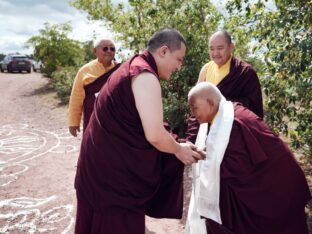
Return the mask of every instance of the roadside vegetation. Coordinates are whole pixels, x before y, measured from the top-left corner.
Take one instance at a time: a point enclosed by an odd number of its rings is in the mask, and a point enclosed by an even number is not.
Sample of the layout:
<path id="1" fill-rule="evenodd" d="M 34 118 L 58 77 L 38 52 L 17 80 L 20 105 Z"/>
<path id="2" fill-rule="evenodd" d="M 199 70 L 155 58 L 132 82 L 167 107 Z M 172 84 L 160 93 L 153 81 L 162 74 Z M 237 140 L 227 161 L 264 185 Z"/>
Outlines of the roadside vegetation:
<path id="1" fill-rule="evenodd" d="M 40 30 L 39 35 L 33 36 L 27 42 L 27 46 L 34 46 L 34 57 L 37 61 L 41 61 L 44 65 L 42 72 L 51 79 L 51 83 L 55 89 L 62 102 L 67 104 L 71 90 L 71 89 L 75 76 L 79 68 L 88 61 L 95 58 L 92 52 L 92 40 L 85 42 L 80 42 L 69 38 L 68 35 L 72 30 L 72 29 L 69 23 L 50 25 L 49 23 L 45 23 L 44 28 Z"/>

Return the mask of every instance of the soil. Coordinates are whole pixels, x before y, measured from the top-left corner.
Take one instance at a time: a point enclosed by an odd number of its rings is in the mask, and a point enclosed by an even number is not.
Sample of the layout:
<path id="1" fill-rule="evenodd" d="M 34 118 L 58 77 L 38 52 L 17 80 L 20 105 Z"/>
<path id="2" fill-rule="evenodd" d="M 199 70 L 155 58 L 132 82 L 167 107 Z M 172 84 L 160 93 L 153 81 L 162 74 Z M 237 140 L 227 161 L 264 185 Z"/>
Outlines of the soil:
<path id="1" fill-rule="evenodd" d="M 81 140 L 81 134 L 76 138 L 69 135 L 66 125 L 67 106 L 62 104 L 49 84 L 49 79 L 44 77 L 39 73 L 0 73 L 0 92 L 2 96 L 0 102 L 0 233 L 73 233 L 75 220 L 76 204 L 76 198 L 73 185 L 79 148 Z M 185 175 L 185 193 L 183 218 L 179 220 L 146 218 L 146 234 L 179 234 L 183 233 L 191 190 L 191 168 L 186 166 Z M 301 163 L 305 170 L 310 187 L 312 187 L 312 176 L 309 164 Z M 312 233 L 312 204 L 307 207 L 309 217 L 310 233 Z"/>
<path id="2" fill-rule="evenodd" d="M 0 220 L 0 233 L 73 233 L 75 220 L 76 198 L 73 185 L 79 148 L 81 140 L 81 134 L 76 138 L 69 135 L 66 125 L 67 106 L 62 104 L 49 84 L 49 79 L 44 77 L 39 73 L 33 72 L 29 73 L 0 73 L 0 92 L 2 96 L 0 100 Z M 146 216 L 146 234 L 177 234 L 184 233 L 184 226 L 186 218 L 186 209 L 182 220 L 162 219 L 153 219 Z M 186 194 L 185 203 L 186 208 L 189 200 L 191 184 L 189 178 L 186 174 L 185 187 Z M 190 173 L 190 168 L 187 168 L 186 173 Z"/>

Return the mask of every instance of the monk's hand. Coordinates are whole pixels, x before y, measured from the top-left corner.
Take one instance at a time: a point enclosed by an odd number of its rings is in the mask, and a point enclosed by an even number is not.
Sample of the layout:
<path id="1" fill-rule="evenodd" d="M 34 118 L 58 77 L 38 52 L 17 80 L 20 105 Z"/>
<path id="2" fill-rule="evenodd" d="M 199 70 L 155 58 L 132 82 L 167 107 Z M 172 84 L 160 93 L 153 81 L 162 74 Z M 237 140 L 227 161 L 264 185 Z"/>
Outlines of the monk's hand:
<path id="1" fill-rule="evenodd" d="M 72 136 L 77 137 L 78 132 L 80 132 L 80 127 L 78 126 L 69 126 L 69 131 Z"/>
<path id="2" fill-rule="evenodd" d="M 187 143 L 191 145 L 192 149 L 193 150 L 200 154 L 202 160 L 206 158 L 206 148 L 200 148 L 196 146 L 191 142 L 187 141 Z"/>
<path id="3" fill-rule="evenodd" d="M 195 146 L 191 143 L 180 143 L 180 147 L 179 151 L 175 154 L 177 158 L 181 161 L 186 165 L 190 165 L 197 162 L 199 160 L 203 159 L 202 155 L 200 154 L 195 150 L 193 150 Z"/>
<path id="4" fill-rule="evenodd" d="M 202 160 L 204 160 L 206 157 L 206 151 L 203 149 L 201 149 L 197 147 L 194 149 L 192 150 L 194 150 L 198 153 L 200 154 Z"/>

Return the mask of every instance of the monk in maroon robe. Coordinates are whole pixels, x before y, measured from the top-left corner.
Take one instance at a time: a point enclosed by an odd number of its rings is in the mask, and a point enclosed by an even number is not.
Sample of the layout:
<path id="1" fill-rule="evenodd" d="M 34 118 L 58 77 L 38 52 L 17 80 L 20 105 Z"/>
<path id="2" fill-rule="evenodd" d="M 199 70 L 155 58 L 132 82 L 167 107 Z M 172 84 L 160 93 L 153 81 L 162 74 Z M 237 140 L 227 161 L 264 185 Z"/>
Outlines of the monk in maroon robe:
<path id="1" fill-rule="evenodd" d="M 95 106 L 88 125 L 84 133 L 78 163 L 75 184 L 78 202 L 75 233 L 136 234 L 145 234 L 145 214 L 158 218 L 181 218 L 183 209 L 183 172 L 184 164 L 191 164 L 202 158 L 201 154 L 197 152 L 193 144 L 185 143 L 177 143 L 163 125 L 163 116 L 159 78 L 168 80 L 172 73 L 180 69 L 186 52 L 186 42 L 178 31 L 171 29 L 165 29 L 154 34 L 150 40 L 146 51 L 133 57 L 119 67 L 109 78 L 101 90 L 96 100 Z"/>
<path id="2" fill-rule="evenodd" d="M 85 98 L 83 104 L 83 117 L 84 115 L 83 122 L 83 130 L 85 130 L 87 126 L 90 119 L 90 117 L 92 113 L 96 97 L 98 94 L 100 90 L 106 82 L 108 78 L 113 72 L 119 68 L 120 64 L 116 64 L 112 69 L 102 75 L 93 82 L 85 86 L 84 85 L 85 94 Z"/>
<path id="3" fill-rule="evenodd" d="M 207 219 L 207 229 L 213 234 L 233 233 L 239 234 L 308 234 L 305 212 L 305 207 L 311 197 L 306 179 L 302 170 L 296 161 L 292 153 L 284 142 L 270 130 L 263 120 L 239 103 L 233 103 L 234 115 L 232 128 L 220 168 L 220 190 L 219 203 L 222 225 L 211 219 Z M 189 93 L 189 103 L 194 115 L 200 123 L 214 123 L 219 114 L 219 104 L 222 97 L 220 91 L 213 85 L 205 82 L 197 84 Z M 206 148 L 207 152 L 212 149 Z"/>
<path id="4" fill-rule="evenodd" d="M 219 89 L 224 97 L 228 100 L 238 102 L 251 110 L 261 118 L 263 118 L 263 107 L 261 87 L 258 76 L 252 66 L 239 58 L 232 56 L 232 52 L 234 48 L 230 35 L 225 31 L 218 31 L 212 35 L 209 41 L 209 53 L 212 60 L 210 63 L 204 65 L 199 74 L 198 82 L 210 81 L 208 78 L 216 74 L 209 74 L 209 66 L 212 65 L 221 69 L 229 63 L 229 72 L 222 78 L 220 82 L 216 80 L 215 84 Z M 190 141 L 195 142 L 199 125 L 194 117 L 190 117 L 187 122 L 186 138 Z"/>

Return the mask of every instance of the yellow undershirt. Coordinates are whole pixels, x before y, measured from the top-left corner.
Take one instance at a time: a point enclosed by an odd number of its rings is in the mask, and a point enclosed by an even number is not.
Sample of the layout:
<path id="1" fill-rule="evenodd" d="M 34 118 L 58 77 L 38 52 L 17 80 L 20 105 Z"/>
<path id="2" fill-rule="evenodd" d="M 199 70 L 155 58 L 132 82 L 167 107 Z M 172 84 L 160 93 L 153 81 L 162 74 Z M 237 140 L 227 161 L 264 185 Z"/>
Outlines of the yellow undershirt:
<path id="1" fill-rule="evenodd" d="M 229 74 L 230 70 L 230 66 L 232 57 L 232 55 L 229 60 L 223 65 L 219 68 L 217 64 L 213 61 L 210 61 L 207 65 L 207 67 L 205 77 L 205 81 L 213 83 L 214 85 L 218 85 L 224 78 L 225 76 Z"/>
<path id="2" fill-rule="evenodd" d="M 217 114 L 218 116 L 218 111 L 213 118 L 211 122 L 211 125 L 213 125 L 215 121 Z"/>
<path id="3" fill-rule="evenodd" d="M 110 70 L 116 65 L 114 61 L 111 66 L 105 68 L 102 63 L 95 59 L 81 67 L 78 72 L 75 78 L 72 89 L 69 103 L 68 114 L 68 126 L 80 126 L 80 123 L 83 111 L 83 104 L 85 97 L 85 93 L 84 86 L 85 86 L 95 81 L 99 77 L 103 74 Z"/>

